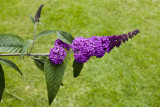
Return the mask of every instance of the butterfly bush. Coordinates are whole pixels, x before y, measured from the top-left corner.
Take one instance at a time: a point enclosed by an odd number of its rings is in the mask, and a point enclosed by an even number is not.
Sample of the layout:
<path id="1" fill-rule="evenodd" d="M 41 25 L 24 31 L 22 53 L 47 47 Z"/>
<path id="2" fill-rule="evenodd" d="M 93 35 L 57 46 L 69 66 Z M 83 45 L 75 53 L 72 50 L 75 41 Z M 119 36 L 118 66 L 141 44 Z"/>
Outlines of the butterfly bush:
<path id="1" fill-rule="evenodd" d="M 66 52 L 65 52 L 64 48 L 57 46 L 56 46 L 50 50 L 49 58 L 53 65 L 60 64 L 61 64 L 63 60 L 64 60 L 66 56 Z"/>
<path id="2" fill-rule="evenodd" d="M 125 43 L 129 39 L 131 39 L 139 33 L 139 30 L 137 29 L 133 31 L 128 33 L 129 34 L 124 34 L 116 36 L 117 35 L 109 36 L 101 36 L 103 37 L 95 36 L 90 37 L 92 38 L 76 37 L 70 45 L 64 42 L 59 39 L 56 40 L 54 45 L 57 47 L 51 49 L 49 57 L 53 64 L 59 64 L 63 62 L 61 61 L 65 59 L 66 53 L 64 49 L 62 48 L 66 48 L 68 52 L 69 51 L 71 47 L 72 51 L 73 49 L 75 61 L 80 63 L 84 63 L 88 61 L 92 56 L 96 56 L 96 58 L 100 58 L 104 56 L 106 51 L 109 54 L 114 47 L 118 47 L 123 43 L 121 42 Z"/>

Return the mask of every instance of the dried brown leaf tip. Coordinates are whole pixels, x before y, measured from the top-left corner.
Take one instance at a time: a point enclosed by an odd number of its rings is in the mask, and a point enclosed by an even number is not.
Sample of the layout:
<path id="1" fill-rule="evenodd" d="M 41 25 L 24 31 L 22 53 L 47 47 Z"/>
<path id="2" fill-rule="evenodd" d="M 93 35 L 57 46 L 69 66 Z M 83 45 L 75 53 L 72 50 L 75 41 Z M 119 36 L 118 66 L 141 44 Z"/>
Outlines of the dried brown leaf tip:
<path id="1" fill-rule="evenodd" d="M 44 5 L 45 4 L 42 4 L 37 11 L 35 17 L 35 22 L 39 22 L 40 17 L 42 8 Z"/>

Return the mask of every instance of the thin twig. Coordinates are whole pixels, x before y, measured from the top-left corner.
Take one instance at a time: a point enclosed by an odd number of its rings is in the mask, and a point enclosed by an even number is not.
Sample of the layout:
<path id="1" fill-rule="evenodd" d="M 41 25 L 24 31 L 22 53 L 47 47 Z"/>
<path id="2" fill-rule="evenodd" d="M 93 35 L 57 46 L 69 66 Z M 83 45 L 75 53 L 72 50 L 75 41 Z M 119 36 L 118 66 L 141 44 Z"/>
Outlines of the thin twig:
<path id="1" fill-rule="evenodd" d="M 23 55 L 28 56 L 49 56 L 49 53 L 26 53 Z M 0 54 L 0 56 L 20 56 L 22 54 L 20 53 L 14 53 L 10 54 Z M 75 51 L 69 51 L 66 53 L 70 53 Z"/>
<path id="2" fill-rule="evenodd" d="M 31 53 L 32 50 L 34 45 L 36 32 L 37 21 L 35 24 L 35 28 L 34 32 L 33 41 L 31 49 L 29 53 Z"/>
<path id="3" fill-rule="evenodd" d="M 49 56 L 49 53 L 39 53 L 41 54 L 37 53 L 31 53 L 33 54 L 29 53 L 25 53 L 24 55 L 29 56 Z M 0 54 L 0 56 L 20 56 L 22 54 L 20 53 L 15 53 L 11 54 Z"/>

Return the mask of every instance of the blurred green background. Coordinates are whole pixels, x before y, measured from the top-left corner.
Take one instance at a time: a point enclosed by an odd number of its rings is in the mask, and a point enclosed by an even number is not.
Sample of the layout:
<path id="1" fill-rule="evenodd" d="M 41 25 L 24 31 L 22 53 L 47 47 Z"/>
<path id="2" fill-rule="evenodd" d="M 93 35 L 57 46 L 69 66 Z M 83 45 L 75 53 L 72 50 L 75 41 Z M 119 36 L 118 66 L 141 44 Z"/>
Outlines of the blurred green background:
<path id="1" fill-rule="evenodd" d="M 68 32 L 75 37 L 84 36 L 82 37 L 100 36 L 117 35 L 129 32 L 135 29 L 140 29 L 141 32 L 135 37 L 119 47 L 112 50 L 110 54 L 106 54 L 103 58 L 92 58 L 85 64 L 80 76 L 77 78 L 73 78 L 72 67 L 73 55 L 72 53 L 71 58 L 63 80 L 64 86 L 61 87 L 58 94 L 51 107 L 126 107 L 160 107 L 160 0 L 0 0 L 0 33 L 12 33 L 20 36 L 25 39 L 32 39 L 34 31 L 34 27 L 29 18 L 29 12 L 34 16 L 39 6 L 44 3 L 41 16 L 41 21 L 44 25 L 44 27 L 39 24 L 37 33 L 46 30 L 60 30 Z M 4 65 L 3 67 L 5 72 L 6 86 L 3 98 L 0 107 L 48 107 L 48 101 L 44 73 L 35 67 L 32 59 L 26 56 L 23 60 L 19 60 L 19 57 L 6 57 L 16 63 L 20 68 L 24 75 L 25 76 L 20 76 L 16 71 Z M 48 53 L 53 46 L 56 39 L 56 35 L 50 35 L 50 36 L 42 38 L 36 41 L 33 51 L 35 53 Z"/>

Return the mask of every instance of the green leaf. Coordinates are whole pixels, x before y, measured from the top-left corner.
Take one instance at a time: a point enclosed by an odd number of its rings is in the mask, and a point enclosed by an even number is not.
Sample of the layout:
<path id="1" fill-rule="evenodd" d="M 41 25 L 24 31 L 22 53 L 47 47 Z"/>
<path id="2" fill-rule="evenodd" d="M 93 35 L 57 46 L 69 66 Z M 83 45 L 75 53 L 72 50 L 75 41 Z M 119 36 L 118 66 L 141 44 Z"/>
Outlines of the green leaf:
<path id="1" fill-rule="evenodd" d="M 2 66 L 1 65 L 0 63 L 0 103 L 1 101 L 5 87 L 5 78 Z"/>
<path id="2" fill-rule="evenodd" d="M 23 48 L 22 49 L 20 58 L 22 58 L 27 51 L 31 45 L 33 41 L 33 40 L 28 39 L 28 40 L 25 41 L 23 45 Z"/>
<path id="3" fill-rule="evenodd" d="M 34 61 L 36 66 L 39 70 L 44 71 L 44 63 L 46 62 L 47 58 L 45 57 L 39 57 L 41 58 L 37 57 L 33 59 L 35 60 Z"/>
<path id="4" fill-rule="evenodd" d="M 68 44 L 71 44 L 74 39 L 71 34 L 68 33 L 63 31 L 58 31 L 56 32 L 57 34 L 59 39 Z"/>
<path id="5" fill-rule="evenodd" d="M 83 63 L 79 63 L 74 60 L 73 63 L 73 75 L 75 78 L 78 77 L 83 67 Z"/>
<path id="6" fill-rule="evenodd" d="M 47 60 L 44 66 L 45 78 L 46 78 L 47 88 L 48 93 L 49 105 L 50 105 L 56 96 L 60 87 L 61 83 L 62 83 L 62 79 L 64 74 L 65 68 L 65 66 L 63 62 L 62 63 L 57 65 L 53 65 L 50 60 Z"/>
<path id="7" fill-rule="evenodd" d="M 11 34 L 0 34 L 0 52 L 9 52 L 16 53 L 20 52 L 23 46 L 23 39 L 21 37 Z"/>
<path id="8" fill-rule="evenodd" d="M 30 14 L 29 13 L 30 17 L 30 18 L 33 24 L 35 24 L 35 22 L 34 17 Z"/>
<path id="9" fill-rule="evenodd" d="M 0 58 L 0 62 L 14 69 L 20 73 L 22 76 L 22 73 L 16 64 L 11 61 L 6 59 Z"/>
<path id="10" fill-rule="evenodd" d="M 41 32 L 37 35 L 36 36 L 35 40 L 41 37 L 46 36 L 51 34 L 56 33 L 56 31 L 50 30 L 46 30 Z"/>

